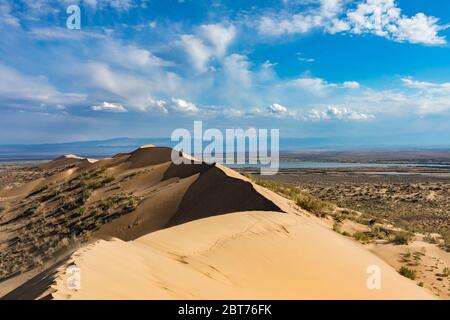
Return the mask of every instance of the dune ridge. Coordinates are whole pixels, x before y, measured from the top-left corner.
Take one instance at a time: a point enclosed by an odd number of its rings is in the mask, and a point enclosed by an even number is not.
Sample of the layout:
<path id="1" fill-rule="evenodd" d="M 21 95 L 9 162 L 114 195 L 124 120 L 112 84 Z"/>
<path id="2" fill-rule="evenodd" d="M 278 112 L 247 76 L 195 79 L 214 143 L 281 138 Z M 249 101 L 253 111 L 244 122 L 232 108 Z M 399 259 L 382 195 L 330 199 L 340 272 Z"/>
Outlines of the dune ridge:
<path id="1" fill-rule="evenodd" d="M 4 239 L 0 238 L 0 245 L 8 252 L 11 262 L 19 261 L 21 250 L 29 250 L 20 243 L 27 243 L 38 237 L 45 237 L 57 243 L 77 230 L 73 244 L 55 251 L 49 257 L 46 251 L 36 257 L 45 261 L 40 270 L 30 263 L 31 280 L 8 277 L 8 287 L 14 287 L 3 297 L 7 299 L 197 299 L 201 298 L 224 299 L 281 299 L 403 299 L 410 298 L 425 299 L 434 298 L 431 294 L 403 277 L 364 247 L 329 230 L 306 215 L 290 201 L 256 184 L 234 171 L 218 164 L 188 164 L 174 165 L 171 161 L 171 148 L 151 146 L 142 147 L 132 152 L 94 161 L 75 156 L 60 157 L 40 167 L 47 174 L 31 187 L 22 186 L 16 195 L 13 190 L 0 191 L 0 197 L 4 197 L 9 209 L 0 218 L 0 231 L 8 236 Z M 368 265 L 379 265 L 383 275 L 383 284 L 381 290 L 368 290 L 366 283 Z M 68 289 L 66 270 L 71 264 L 81 268 L 81 290 Z M 31 224 L 38 233 L 55 225 L 69 223 L 63 234 L 33 234 L 22 239 L 18 232 L 29 232 Z M 82 203 L 69 211 L 58 210 L 62 194 Z M 36 201 L 41 203 L 31 212 L 18 214 L 18 209 Z M 53 216 L 52 225 L 38 219 L 39 215 Z M 56 197 L 50 189 L 60 190 Z M 44 224 L 35 228 L 38 222 Z"/>

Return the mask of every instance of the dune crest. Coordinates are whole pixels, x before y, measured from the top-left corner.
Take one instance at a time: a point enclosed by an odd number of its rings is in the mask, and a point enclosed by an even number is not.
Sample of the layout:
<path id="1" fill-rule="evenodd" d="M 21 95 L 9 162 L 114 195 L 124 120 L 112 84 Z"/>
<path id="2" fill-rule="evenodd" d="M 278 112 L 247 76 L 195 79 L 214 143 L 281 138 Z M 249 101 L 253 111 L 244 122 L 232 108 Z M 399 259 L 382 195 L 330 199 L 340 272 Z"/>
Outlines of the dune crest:
<path id="1" fill-rule="evenodd" d="M 27 268 L 36 275 L 30 282 L 8 277 L 8 287 L 15 287 L 4 298 L 107 299 L 187 299 L 208 298 L 235 299 L 308 298 L 364 299 L 433 298 L 428 292 L 403 277 L 364 247 L 322 226 L 296 208 L 292 202 L 254 183 L 237 172 L 219 164 L 195 163 L 187 156 L 184 164 L 176 165 L 171 161 L 172 148 L 145 146 L 134 151 L 92 162 L 78 156 L 64 156 L 41 166 L 42 170 L 54 173 L 40 178 L 38 188 L 25 187 L 8 205 L 8 210 L 0 219 L 0 226 L 8 236 L 2 240 L 8 259 L 9 273 L 14 272 L 20 257 L 18 249 L 28 251 L 22 244 L 34 245 L 35 238 L 58 244 L 67 238 L 76 239 L 48 255 L 46 251 L 38 252 L 34 259 L 44 261 L 45 270 L 35 268 L 31 261 Z M 378 265 L 382 272 L 383 280 L 382 290 L 369 290 L 366 285 L 367 269 L 369 265 Z M 66 267 L 76 264 L 82 271 L 82 289 L 74 290 L 67 288 Z M 47 232 L 59 224 L 64 233 Z M 32 204 L 32 210 L 19 211 Z M 41 214 L 52 219 L 38 219 Z M 27 224 L 33 224 L 32 234 Z"/>

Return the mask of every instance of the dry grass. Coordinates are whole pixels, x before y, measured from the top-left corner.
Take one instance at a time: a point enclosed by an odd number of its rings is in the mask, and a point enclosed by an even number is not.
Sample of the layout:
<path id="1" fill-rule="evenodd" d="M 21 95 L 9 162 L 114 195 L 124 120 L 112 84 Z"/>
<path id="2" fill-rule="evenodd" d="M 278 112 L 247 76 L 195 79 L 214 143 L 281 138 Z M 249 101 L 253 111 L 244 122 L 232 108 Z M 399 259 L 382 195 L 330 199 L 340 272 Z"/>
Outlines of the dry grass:
<path id="1" fill-rule="evenodd" d="M 94 232 L 103 225 L 117 218 L 134 210 L 138 204 L 138 200 L 134 195 L 120 192 L 105 199 L 87 205 L 93 191 L 111 186 L 116 178 L 104 175 L 104 170 L 92 170 L 84 171 L 69 181 L 43 186 L 34 190 L 25 198 L 17 203 L 5 212 L 15 212 L 9 219 L 3 218 L 0 222 L 0 228 L 6 232 L 9 230 L 13 231 L 14 236 L 8 238 L 6 242 L 0 243 L 2 249 L 0 253 L 0 281 L 13 275 L 24 272 L 40 265 L 75 244 L 89 240 Z"/>
<path id="2" fill-rule="evenodd" d="M 272 181 L 260 180 L 255 180 L 256 183 L 277 193 L 281 195 L 294 201 L 299 207 L 312 213 L 320 217 L 324 217 L 329 214 L 333 211 L 333 205 L 327 202 L 322 200 L 302 191 L 297 188 L 284 184 Z M 251 175 L 246 175 L 250 178 L 254 178 Z"/>

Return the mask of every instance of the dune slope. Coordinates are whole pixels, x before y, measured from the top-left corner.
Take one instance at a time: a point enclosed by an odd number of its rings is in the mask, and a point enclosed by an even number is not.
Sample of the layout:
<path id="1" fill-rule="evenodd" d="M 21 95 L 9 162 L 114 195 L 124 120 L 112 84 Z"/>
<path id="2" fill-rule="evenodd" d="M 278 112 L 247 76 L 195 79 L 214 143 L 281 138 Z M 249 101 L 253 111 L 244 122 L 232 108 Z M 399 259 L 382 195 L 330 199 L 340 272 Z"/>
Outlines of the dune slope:
<path id="1" fill-rule="evenodd" d="M 59 268 L 52 296 L 56 299 L 253 299 L 424 299 L 433 297 L 411 281 L 398 275 L 396 271 L 363 247 L 305 218 L 290 214 L 281 214 L 274 212 L 240 212 L 231 214 L 206 218 L 153 233 L 129 242 L 114 239 L 110 241 L 99 241 L 89 247 L 79 250 L 70 260 L 81 269 L 81 289 L 76 291 L 67 289 L 65 267 Z M 367 268 L 372 265 L 380 267 L 382 279 L 380 290 L 369 290 L 366 284 L 368 277 Z"/>
<path id="2" fill-rule="evenodd" d="M 0 190 L 0 204 L 8 208 L 0 217 L 0 295 L 7 299 L 28 299 L 43 298 L 66 299 L 175 299 L 221 298 L 226 299 L 289 298 L 422 299 L 433 298 L 428 292 L 403 277 L 364 247 L 322 226 L 298 210 L 291 202 L 272 192 L 255 184 L 236 172 L 220 165 L 207 163 L 174 165 L 171 160 L 171 149 L 152 146 L 145 146 L 134 151 L 95 161 L 71 155 L 59 158 L 42 166 L 43 173 L 39 179 L 14 189 Z M 81 290 L 68 289 L 66 268 L 74 264 L 81 269 Z M 367 268 L 373 265 L 380 267 L 382 279 L 380 290 L 369 290 L 366 284 L 368 277 Z M 31 275 L 26 280 L 24 272 Z"/>

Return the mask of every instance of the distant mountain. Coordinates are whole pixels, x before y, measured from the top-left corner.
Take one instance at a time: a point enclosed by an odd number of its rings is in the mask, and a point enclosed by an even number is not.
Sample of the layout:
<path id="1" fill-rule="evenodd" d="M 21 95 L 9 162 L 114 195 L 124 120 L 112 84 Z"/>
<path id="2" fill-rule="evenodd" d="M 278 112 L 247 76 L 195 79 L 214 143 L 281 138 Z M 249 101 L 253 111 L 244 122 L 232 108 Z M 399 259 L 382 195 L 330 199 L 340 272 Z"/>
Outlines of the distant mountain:
<path id="1" fill-rule="evenodd" d="M 172 141 L 168 138 L 130 138 L 122 137 L 111 139 L 60 143 L 38 144 L 8 144 L 0 145 L 0 160 L 40 160 L 53 159 L 65 154 L 76 154 L 83 157 L 100 158 L 111 156 L 123 152 L 129 152 L 145 144 L 152 144 L 165 147 L 173 147 L 178 143 Z M 424 147 L 408 145 L 396 146 L 398 145 L 385 144 L 381 145 L 378 141 L 373 141 L 364 143 L 357 139 L 352 139 L 340 137 L 326 138 L 309 137 L 305 138 L 280 138 L 280 152 L 285 153 L 319 151 L 344 151 L 393 150 L 397 151 L 406 149 L 411 150 L 433 150 L 431 149 L 449 150 L 449 146 L 432 146 Z M 203 142 L 203 148 L 209 143 Z"/>
<path id="2" fill-rule="evenodd" d="M 142 145 L 149 144 L 154 144 L 160 146 L 170 146 L 174 143 L 166 138 L 114 138 L 116 139 L 89 141 L 73 142 L 49 144 L 22 144 L 0 145 L 0 159 L 6 160 L 11 159 L 17 160 L 30 159 L 34 160 L 47 159 L 52 159 L 61 155 L 74 153 L 81 156 L 94 158 L 99 157 L 105 157 L 124 152 L 128 152 L 137 148 Z"/>

